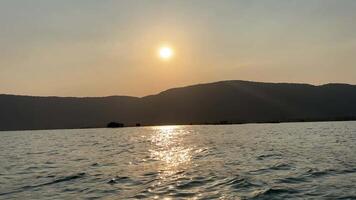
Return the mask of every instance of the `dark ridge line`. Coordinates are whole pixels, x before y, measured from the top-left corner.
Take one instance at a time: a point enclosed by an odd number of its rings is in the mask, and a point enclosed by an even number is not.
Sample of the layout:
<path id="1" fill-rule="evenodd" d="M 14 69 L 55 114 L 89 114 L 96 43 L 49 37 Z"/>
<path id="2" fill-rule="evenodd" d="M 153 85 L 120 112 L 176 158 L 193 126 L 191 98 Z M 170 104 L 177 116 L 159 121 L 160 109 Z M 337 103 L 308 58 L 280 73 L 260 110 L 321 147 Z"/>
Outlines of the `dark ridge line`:
<path id="1" fill-rule="evenodd" d="M 83 99 L 93 99 L 112 98 L 123 97 L 130 98 L 134 98 L 141 99 L 146 97 L 155 96 L 172 90 L 188 88 L 198 86 L 202 86 L 212 84 L 230 83 L 235 82 L 243 83 L 264 84 L 279 85 L 283 84 L 287 85 L 301 85 L 314 87 L 318 87 L 331 86 L 340 85 L 356 87 L 356 84 L 342 83 L 336 83 L 332 82 L 318 85 L 316 84 L 305 83 L 283 82 L 270 82 L 242 80 L 223 80 L 221 81 L 207 82 L 190 85 L 183 86 L 179 87 L 173 87 L 154 94 L 151 94 L 140 97 L 135 96 L 123 95 L 119 95 L 97 96 L 82 96 L 84 97 L 77 96 L 79 97 L 73 96 L 61 96 L 49 95 L 50 96 L 43 95 L 45 96 L 37 95 L 39 96 L 33 95 L 9 94 L 4 93 L 0 93 L 0 96 L 8 96 L 23 97 L 27 97 L 48 98 L 64 98 Z"/>

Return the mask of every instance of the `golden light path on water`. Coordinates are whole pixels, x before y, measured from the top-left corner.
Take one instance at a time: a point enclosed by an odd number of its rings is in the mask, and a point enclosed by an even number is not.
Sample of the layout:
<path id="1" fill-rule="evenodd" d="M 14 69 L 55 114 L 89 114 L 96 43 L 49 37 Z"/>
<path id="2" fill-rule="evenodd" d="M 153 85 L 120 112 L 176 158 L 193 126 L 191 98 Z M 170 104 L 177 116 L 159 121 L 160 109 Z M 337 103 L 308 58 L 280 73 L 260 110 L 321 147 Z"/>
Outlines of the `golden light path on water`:
<path id="1" fill-rule="evenodd" d="M 179 126 L 161 126 L 159 127 L 153 127 L 154 133 L 150 139 L 152 144 L 154 148 L 150 149 L 150 154 L 153 159 L 161 161 L 163 165 L 160 165 L 158 170 L 162 172 L 160 178 L 164 180 L 169 176 L 177 173 L 185 168 L 190 167 L 193 151 L 193 147 L 188 145 L 184 140 L 187 133 L 184 129 L 179 128 Z"/>
<path id="2" fill-rule="evenodd" d="M 149 153 L 151 161 L 152 160 L 158 161 L 154 166 L 155 170 L 159 172 L 159 180 L 153 185 L 153 188 L 158 188 L 163 185 L 169 185 L 168 189 L 173 190 L 176 186 L 180 184 L 180 180 L 186 179 L 186 172 L 198 166 L 193 161 L 195 156 L 201 152 L 202 150 L 196 147 L 192 141 L 187 139 L 189 138 L 189 135 L 193 133 L 186 129 L 185 126 L 158 126 L 154 127 L 151 127 L 152 133 L 147 139 L 150 143 Z M 163 197 L 158 195 L 153 198 L 156 199 L 162 199 L 169 200 L 172 198 L 168 197 L 162 198 Z M 199 197 L 202 194 L 198 194 Z M 196 199 L 195 197 L 190 199 Z"/>

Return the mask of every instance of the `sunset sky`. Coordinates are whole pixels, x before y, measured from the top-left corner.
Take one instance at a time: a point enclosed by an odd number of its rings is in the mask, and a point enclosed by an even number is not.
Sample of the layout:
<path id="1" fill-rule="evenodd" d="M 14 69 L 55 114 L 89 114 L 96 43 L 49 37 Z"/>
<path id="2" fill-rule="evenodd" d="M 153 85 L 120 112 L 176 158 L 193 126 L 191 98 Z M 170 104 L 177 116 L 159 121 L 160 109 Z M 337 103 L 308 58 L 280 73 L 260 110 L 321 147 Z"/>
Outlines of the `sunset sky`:
<path id="1" fill-rule="evenodd" d="M 299 82 L 317 84 L 336 82 L 356 84 L 356 0 L 180 0 L 28 0 L 0 0 L 0 93 L 48 96 L 94 96 L 125 95 L 142 96 L 156 93 L 169 88 L 200 83 L 234 79 L 273 82 Z M 159 57 L 159 49 L 163 46 L 169 46 L 175 54 L 166 60 Z"/>

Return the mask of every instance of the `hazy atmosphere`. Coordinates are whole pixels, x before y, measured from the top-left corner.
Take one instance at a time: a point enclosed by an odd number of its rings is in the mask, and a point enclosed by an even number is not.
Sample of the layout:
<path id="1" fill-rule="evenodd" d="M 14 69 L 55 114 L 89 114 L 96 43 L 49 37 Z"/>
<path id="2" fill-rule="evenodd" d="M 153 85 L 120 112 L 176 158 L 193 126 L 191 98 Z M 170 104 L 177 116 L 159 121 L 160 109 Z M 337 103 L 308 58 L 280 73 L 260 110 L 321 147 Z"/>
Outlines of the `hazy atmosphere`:
<path id="1" fill-rule="evenodd" d="M 108 199 L 125 199 L 199 200 L 208 199 L 231 200 L 299 199 L 312 200 L 356 200 L 356 0 L 0 0 L 0 199 Z"/>
<path id="2" fill-rule="evenodd" d="M 22 94 L 30 95 L 85 96 L 127 95 L 142 96 L 155 93 L 168 88 L 204 82 L 210 82 L 219 80 L 236 79 L 275 82 L 300 82 L 318 84 L 331 82 L 356 83 L 356 26 L 354 25 L 356 17 L 356 0 L 320 0 L 230 1 L 215 0 L 175 1 L 156 0 L 148 1 L 115 1 L 105 0 L 101 1 L 85 0 L 70 1 L 34 0 L 25 1 L 17 0 L 1 0 L 0 5 L 0 77 L 1 93 Z M 158 48 L 168 44 L 174 54 L 169 60 L 164 60 L 157 55 Z"/>

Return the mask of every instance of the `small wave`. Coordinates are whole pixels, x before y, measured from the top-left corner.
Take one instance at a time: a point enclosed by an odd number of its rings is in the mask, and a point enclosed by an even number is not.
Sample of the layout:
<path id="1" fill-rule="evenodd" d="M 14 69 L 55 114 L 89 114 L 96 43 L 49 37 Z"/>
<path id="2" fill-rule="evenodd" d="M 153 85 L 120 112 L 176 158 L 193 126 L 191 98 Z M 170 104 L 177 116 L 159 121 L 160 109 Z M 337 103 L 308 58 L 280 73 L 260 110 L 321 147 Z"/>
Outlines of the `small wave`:
<path id="1" fill-rule="evenodd" d="M 108 181 L 108 184 L 115 184 L 119 182 L 120 180 L 124 180 L 129 178 L 127 177 L 115 177 L 111 179 Z"/>
<path id="2" fill-rule="evenodd" d="M 305 175 L 311 177 L 316 178 L 324 176 L 336 174 L 335 173 L 338 171 L 334 169 L 316 170 L 318 169 L 309 169 L 306 173 Z"/>
<path id="3" fill-rule="evenodd" d="M 135 199 L 147 199 L 148 197 L 148 195 L 142 194 L 137 194 L 134 196 L 130 198 Z"/>
<path id="4" fill-rule="evenodd" d="M 160 173 L 156 172 L 148 172 L 142 175 L 145 176 L 149 176 L 147 177 L 156 176 Z"/>
<path id="5" fill-rule="evenodd" d="M 275 159 L 280 159 L 282 156 L 282 154 L 276 153 L 272 154 L 263 154 L 258 156 L 257 159 L 258 160 L 263 160 L 268 158 L 272 158 L 271 157 Z"/>
<path id="6" fill-rule="evenodd" d="M 25 190 L 27 190 L 41 187 L 46 186 L 63 182 L 70 181 L 76 179 L 81 178 L 87 174 L 83 172 L 81 173 L 77 173 L 79 174 L 72 175 L 57 179 L 56 180 L 45 183 L 34 185 L 30 185 L 24 186 L 18 189 L 13 190 L 13 191 L 2 193 L 0 193 L 0 196 L 6 195 L 23 192 Z"/>
<path id="7" fill-rule="evenodd" d="M 345 169 L 341 170 L 333 169 L 327 169 L 323 170 L 311 169 L 307 170 L 305 173 L 300 175 L 301 176 L 293 177 L 289 177 L 277 180 L 277 182 L 281 183 L 285 183 L 289 184 L 305 182 L 310 182 L 311 180 L 309 179 L 320 178 L 326 176 L 331 176 L 339 174 L 355 173 L 356 172 L 356 168 L 352 168 L 350 169 Z"/>
<path id="8" fill-rule="evenodd" d="M 345 169 L 340 172 L 343 174 L 352 173 L 356 173 L 356 168 L 351 168 L 349 169 Z"/>
<path id="9" fill-rule="evenodd" d="M 86 161 L 88 159 L 84 158 L 74 158 L 76 159 L 71 159 L 71 161 L 79 162 L 82 161 Z"/>
<path id="10" fill-rule="evenodd" d="M 69 181 L 80 178 L 84 177 L 87 174 L 83 172 L 82 172 L 74 175 L 64 177 L 53 181 L 48 183 L 43 184 L 40 186 L 54 184 L 62 182 Z"/>
<path id="11" fill-rule="evenodd" d="M 234 178 L 227 182 L 226 184 L 231 186 L 236 189 L 241 189 L 241 188 L 245 189 L 251 187 L 257 186 L 246 179 L 244 178 L 240 178 L 236 177 L 238 178 Z"/>
<path id="12" fill-rule="evenodd" d="M 107 183 L 110 184 L 124 183 L 128 183 L 131 184 L 129 183 L 136 184 L 140 184 L 142 183 L 133 180 L 129 177 L 125 176 L 120 177 L 118 176 L 115 177 L 110 179 Z"/>
<path id="13" fill-rule="evenodd" d="M 49 152 L 43 151 L 41 152 L 31 152 L 25 153 L 28 155 L 38 155 L 47 153 Z"/>
<path id="14" fill-rule="evenodd" d="M 297 177 L 289 177 L 277 180 L 278 183 L 281 183 L 292 184 L 304 182 L 308 182 L 308 181 L 305 177 L 301 176 Z"/>
<path id="15" fill-rule="evenodd" d="M 169 196 L 172 196 L 170 197 L 183 198 L 190 198 L 196 196 L 196 193 L 192 192 L 178 192 Z"/>
<path id="16" fill-rule="evenodd" d="M 296 190 L 291 188 L 267 188 L 269 189 L 255 191 L 253 194 L 252 200 L 253 199 L 274 199 L 278 198 L 275 196 L 281 196 L 285 195 L 298 193 L 299 191 Z"/>
<path id="17" fill-rule="evenodd" d="M 356 195 L 349 195 L 351 196 L 346 196 L 335 198 L 338 200 L 351 200 L 356 199 Z"/>
<path id="18" fill-rule="evenodd" d="M 36 166 L 30 166 L 25 169 L 25 171 L 33 170 L 37 169 L 41 169 L 40 168 L 37 164 Z M 27 172 L 26 171 L 26 173 L 27 173 Z"/>
<path id="19" fill-rule="evenodd" d="M 231 177 L 218 180 L 215 180 L 213 184 L 206 188 L 206 189 L 210 190 L 211 189 L 215 189 L 219 187 L 229 187 L 235 190 L 244 190 L 255 187 L 260 187 L 264 184 L 254 182 L 246 178 L 238 176 L 234 176 L 236 177 Z"/>
<path id="20" fill-rule="evenodd" d="M 304 175 L 308 177 L 317 178 L 325 176 L 331 176 L 341 174 L 355 173 L 356 172 L 356 168 L 351 168 L 349 169 L 323 169 L 325 170 L 311 169 L 307 170 L 307 171 Z"/>
<path id="21" fill-rule="evenodd" d="M 178 189 L 189 189 L 195 187 L 200 187 L 206 184 L 209 180 L 194 180 L 180 184 L 179 184 L 175 187 Z"/>
<path id="22" fill-rule="evenodd" d="M 284 163 L 279 163 L 275 165 L 269 168 L 269 169 L 274 170 L 289 170 L 293 167 L 291 165 Z"/>
<path id="23" fill-rule="evenodd" d="M 266 168 L 263 168 L 255 170 L 248 172 L 251 174 L 260 174 L 272 171 L 273 170 L 289 170 L 293 167 L 289 164 L 283 163 L 280 163 L 276 164 Z"/>

